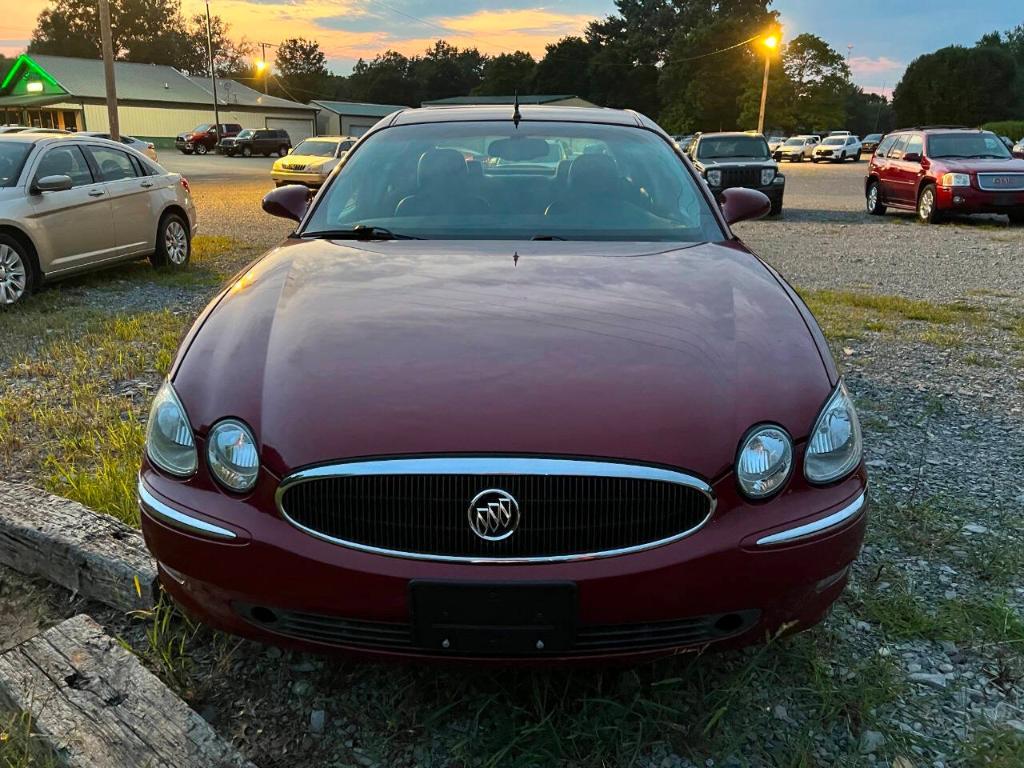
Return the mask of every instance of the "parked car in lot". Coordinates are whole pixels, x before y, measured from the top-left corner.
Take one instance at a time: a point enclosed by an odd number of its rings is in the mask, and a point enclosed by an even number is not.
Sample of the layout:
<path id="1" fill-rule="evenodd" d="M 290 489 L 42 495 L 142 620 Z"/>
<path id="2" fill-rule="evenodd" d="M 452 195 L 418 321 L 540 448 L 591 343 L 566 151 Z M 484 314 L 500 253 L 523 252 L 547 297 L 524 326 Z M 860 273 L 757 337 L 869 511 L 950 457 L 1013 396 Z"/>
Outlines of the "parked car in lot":
<path id="1" fill-rule="evenodd" d="M 31 129 L 27 126 L 17 125 L 2 125 L 0 128 L 0 134 L 13 133 L 23 132 Z"/>
<path id="2" fill-rule="evenodd" d="M 787 139 L 788 137 L 780 136 L 767 137 L 768 145 L 770 152 L 774 155 Z"/>
<path id="3" fill-rule="evenodd" d="M 1014 146 L 1012 149 L 1013 156 L 1024 160 L 1024 138 L 1021 138 Z"/>
<path id="4" fill-rule="evenodd" d="M 815 147 L 819 144 L 820 140 L 817 136 L 809 135 L 802 135 L 789 138 L 777 149 L 774 155 L 774 159 L 778 161 L 786 160 L 792 162 L 801 162 L 805 159 L 811 159 Z"/>
<path id="5" fill-rule="evenodd" d="M 57 136 L 24 132 L 0 136 L 0 304 L 16 304 L 43 282 L 147 256 L 155 266 L 182 267 L 189 262 L 192 236 L 197 229 L 196 214 L 186 179 L 168 171 L 129 147 L 103 139 L 72 134 Z"/>
<path id="6" fill-rule="evenodd" d="M 126 145 L 145 155 L 155 162 L 159 159 L 153 143 L 144 141 L 131 136 L 121 135 L 120 142 Z M 99 132 L 79 132 L 75 135 L 82 136 L 87 136 L 107 139 L 111 138 L 109 133 Z"/>
<path id="7" fill-rule="evenodd" d="M 1024 160 L 1014 158 L 996 134 L 987 131 L 940 128 L 917 128 L 891 133 L 883 140 L 871 161 L 865 183 L 866 206 L 869 213 L 882 216 L 889 207 L 916 211 L 921 222 L 936 223 L 955 213 L 971 214 L 982 213 L 1007 214 L 1013 223 L 1024 224 Z"/>
<path id="8" fill-rule="evenodd" d="M 856 136 L 845 133 L 837 135 L 831 135 L 827 137 L 819 144 L 814 147 L 811 157 L 812 161 L 816 163 L 822 161 L 843 162 L 849 159 L 859 163 L 861 152 L 861 143 Z"/>
<path id="9" fill-rule="evenodd" d="M 228 156 L 240 155 L 244 157 L 248 157 L 257 154 L 267 157 L 275 153 L 282 157 L 286 155 L 291 149 L 291 141 L 287 132 L 280 129 L 244 129 L 235 136 L 223 139 L 218 145 L 217 151 Z"/>
<path id="10" fill-rule="evenodd" d="M 875 133 L 865 136 L 861 143 L 861 149 L 863 154 L 873 154 L 876 150 L 879 144 L 884 137 L 884 134 L 878 133 Z"/>
<path id="11" fill-rule="evenodd" d="M 189 155 L 193 153 L 203 155 L 214 149 L 219 141 L 227 138 L 236 136 L 242 129 L 240 124 L 224 123 L 219 126 L 212 124 L 201 124 L 192 130 L 178 135 L 175 140 L 175 147 L 184 154 Z"/>
<path id="12" fill-rule="evenodd" d="M 300 184 L 315 188 L 321 186 L 333 170 L 344 158 L 357 141 L 357 137 L 319 136 L 302 141 L 290 154 L 277 160 L 272 167 L 271 176 L 277 187 L 288 184 Z"/>
<path id="13" fill-rule="evenodd" d="M 690 152 L 695 168 L 706 180 L 713 193 L 719 194 L 722 190 L 739 187 L 757 189 L 766 195 L 771 202 L 771 215 L 778 215 L 782 211 L 786 177 L 779 172 L 777 164 L 772 158 L 765 138 L 761 134 L 739 133 L 707 133 L 700 136 Z"/>
<path id="14" fill-rule="evenodd" d="M 820 329 L 796 292 L 736 237 L 729 225 L 768 213 L 769 199 L 755 190 L 731 187 L 715 197 L 659 127 L 637 113 L 574 107 L 531 107 L 484 106 L 404 111 L 371 129 L 311 203 L 308 190 L 292 185 L 270 191 L 263 209 L 296 221 L 296 231 L 217 296 L 189 334 L 153 403 L 138 488 L 144 534 L 165 587 L 191 614 L 225 630 L 283 645 L 397 658 L 556 663 L 644 657 L 715 645 L 752 643 L 816 624 L 841 593 L 866 531 L 866 480 L 858 418 Z M 537 163 L 555 145 L 593 148 L 552 169 Z M 472 164 L 462 154 L 466 146 L 502 162 Z"/>

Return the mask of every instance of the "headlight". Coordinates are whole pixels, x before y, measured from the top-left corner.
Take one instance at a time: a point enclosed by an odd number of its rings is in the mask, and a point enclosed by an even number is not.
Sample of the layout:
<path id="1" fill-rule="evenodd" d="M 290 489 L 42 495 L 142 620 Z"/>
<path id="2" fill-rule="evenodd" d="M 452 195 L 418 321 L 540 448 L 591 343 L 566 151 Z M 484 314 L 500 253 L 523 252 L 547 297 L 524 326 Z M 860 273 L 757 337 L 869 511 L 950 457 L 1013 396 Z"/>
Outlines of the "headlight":
<path id="1" fill-rule="evenodd" d="M 716 187 L 721 186 L 722 178 L 722 172 L 719 170 L 709 170 L 705 175 L 710 186 Z"/>
<path id="2" fill-rule="evenodd" d="M 773 168 L 767 168 L 761 170 L 761 186 L 768 186 L 773 182 L 776 172 Z"/>
<path id="3" fill-rule="evenodd" d="M 755 429 L 747 436 L 741 447 L 737 458 L 736 469 L 739 486 L 745 495 L 753 499 L 764 499 L 779 491 L 788 479 L 792 466 L 793 451 L 791 439 L 783 428 L 767 425 Z"/>
<path id="4" fill-rule="evenodd" d="M 146 451 L 151 463 L 174 476 L 185 477 L 190 476 L 196 471 L 198 460 L 193 434 L 186 415 L 169 381 L 165 381 L 158 391 L 151 406 L 146 437 Z"/>
<path id="5" fill-rule="evenodd" d="M 971 184 L 971 180 L 969 174 L 951 173 L 946 173 L 941 178 L 941 185 L 945 187 L 969 187 Z"/>
<path id="6" fill-rule="evenodd" d="M 207 442 L 207 456 L 210 469 L 215 479 L 231 491 L 242 492 L 251 490 L 256 482 L 259 466 L 259 462 L 256 443 L 249 428 L 243 422 L 233 419 L 225 419 L 214 426 L 210 431 Z"/>
<path id="7" fill-rule="evenodd" d="M 819 484 L 832 482 L 846 476 L 860 464 L 863 449 L 861 427 L 853 404 L 842 382 L 826 403 L 812 431 L 804 459 L 804 473 L 808 481 Z"/>

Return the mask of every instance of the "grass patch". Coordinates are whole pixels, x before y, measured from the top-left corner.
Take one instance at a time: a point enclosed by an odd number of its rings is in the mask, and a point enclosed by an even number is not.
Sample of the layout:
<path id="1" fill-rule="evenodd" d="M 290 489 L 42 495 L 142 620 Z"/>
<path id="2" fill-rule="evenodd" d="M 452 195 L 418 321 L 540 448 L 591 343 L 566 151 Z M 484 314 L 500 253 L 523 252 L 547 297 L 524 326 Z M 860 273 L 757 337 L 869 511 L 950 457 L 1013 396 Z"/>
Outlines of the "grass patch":
<path id="1" fill-rule="evenodd" d="M 1024 735 L 1006 726 L 991 726 L 975 731 L 963 751 L 962 764 L 967 768 L 1019 768 L 1024 765 Z"/>
<path id="2" fill-rule="evenodd" d="M 942 304 L 897 296 L 838 290 L 801 290 L 800 294 L 819 322 L 828 337 L 834 340 L 861 339 L 867 332 L 882 333 L 895 332 L 905 322 L 922 323 L 932 325 L 948 325 L 967 322 L 976 322 L 981 310 L 963 303 Z"/>
<path id="3" fill-rule="evenodd" d="M 34 731 L 31 718 L 25 712 L 0 719 L 0 768 L 55 768 L 59 764 L 56 756 Z"/>
<path id="4" fill-rule="evenodd" d="M 155 271 L 147 264 L 125 264 L 111 281 L 109 271 L 58 284 L 3 314 L 6 342 L 0 350 L 0 470 L 7 476 L 29 477 L 34 483 L 136 526 L 139 518 L 134 502 L 134 486 L 144 440 L 144 425 L 153 391 L 168 372 L 179 342 L 205 298 L 253 256 L 252 248 L 223 237 L 200 236 L 194 240 L 192 267 L 183 271 Z M 180 310 L 181 295 L 168 293 L 169 308 L 161 309 L 150 304 L 136 310 L 114 311 L 103 307 L 110 302 L 91 300 L 96 292 L 125 292 L 124 282 L 144 281 L 147 286 L 172 285 L 194 295 L 195 300 L 186 311 Z"/>

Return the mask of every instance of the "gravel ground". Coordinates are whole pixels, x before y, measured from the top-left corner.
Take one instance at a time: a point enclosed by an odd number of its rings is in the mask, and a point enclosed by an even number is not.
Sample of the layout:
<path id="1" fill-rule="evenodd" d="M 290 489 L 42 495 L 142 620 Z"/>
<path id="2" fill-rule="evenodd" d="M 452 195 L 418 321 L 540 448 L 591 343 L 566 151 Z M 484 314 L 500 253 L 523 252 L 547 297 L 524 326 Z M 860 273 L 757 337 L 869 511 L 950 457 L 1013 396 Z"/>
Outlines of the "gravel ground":
<path id="1" fill-rule="evenodd" d="M 566 716 L 574 728 L 604 705 L 614 714 L 604 728 L 641 743 L 632 764 L 646 766 L 878 765 L 905 768 L 969 765 L 1020 766 L 1020 750 L 1002 762 L 968 762 L 981 733 L 1024 733 L 1024 638 L 1006 640 L 977 610 L 965 620 L 957 641 L 946 639 L 927 622 L 978 606 L 1002 616 L 1003 628 L 1019 626 L 1024 614 L 1024 475 L 1024 387 L 1024 230 L 993 217 L 924 228 L 902 212 L 875 219 L 862 213 L 863 164 L 840 166 L 786 166 L 789 186 L 783 218 L 740 225 L 737 233 L 802 291 L 853 290 L 944 303 L 961 302 L 975 313 L 946 324 L 935 341 L 928 322 L 903 319 L 888 328 L 830 340 L 862 413 L 872 485 L 873 519 L 867 545 L 846 594 L 823 626 L 768 649 L 715 654 L 691 662 L 669 661 L 631 672 L 494 674 L 344 663 L 221 638 L 192 642 L 192 681 L 183 691 L 201 713 L 261 765 L 510 765 L 489 749 L 505 718 L 521 725 L 509 738 L 521 747 Z M 259 251 L 288 233 L 290 223 L 261 214 L 257 202 L 269 186 L 258 177 L 222 181 L 197 175 L 192 182 L 204 234 L 224 236 Z M 641 738 L 628 729 L 638 701 L 656 700 L 664 685 L 678 688 L 680 724 L 727 697 L 715 729 L 736 737 L 711 741 L 703 730 L 659 733 Z M 196 311 L 209 292 L 123 280 L 115 271 L 67 289 L 96 295 L 111 308 L 155 304 Z M 565 687 L 561 699 L 541 705 L 548 689 Z M 143 645 L 138 630 L 127 629 L 134 646 Z M 516 765 L 552 763 L 535 757 Z"/>

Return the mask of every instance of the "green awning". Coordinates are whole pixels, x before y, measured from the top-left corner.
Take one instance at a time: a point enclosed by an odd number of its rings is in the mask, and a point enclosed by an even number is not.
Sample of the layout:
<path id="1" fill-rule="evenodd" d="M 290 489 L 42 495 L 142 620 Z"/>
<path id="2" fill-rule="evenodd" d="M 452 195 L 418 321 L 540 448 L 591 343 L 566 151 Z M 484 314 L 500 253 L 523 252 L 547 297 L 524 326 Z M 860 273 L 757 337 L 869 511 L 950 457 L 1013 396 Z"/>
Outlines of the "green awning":
<path id="1" fill-rule="evenodd" d="M 67 94 L 46 94 L 42 95 L 22 95 L 16 96 L 0 97 L 0 109 L 7 107 L 38 107 L 67 101 L 69 97 Z"/>

